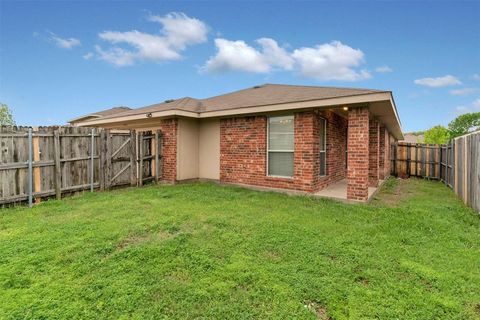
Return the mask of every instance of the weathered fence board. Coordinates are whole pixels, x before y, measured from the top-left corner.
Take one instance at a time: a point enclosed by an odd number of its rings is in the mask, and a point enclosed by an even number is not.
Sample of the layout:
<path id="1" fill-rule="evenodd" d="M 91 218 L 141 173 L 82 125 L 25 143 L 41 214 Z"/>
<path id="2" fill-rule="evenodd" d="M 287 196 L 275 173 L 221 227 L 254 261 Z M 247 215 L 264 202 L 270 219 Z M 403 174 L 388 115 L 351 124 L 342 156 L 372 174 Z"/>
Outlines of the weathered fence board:
<path id="1" fill-rule="evenodd" d="M 391 168 L 394 175 L 404 178 L 412 176 L 424 177 L 431 179 L 440 179 L 440 175 L 441 167 L 440 169 L 441 145 L 435 145 L 411 143 L 405 143 L 401 142 L 392 145 L 393 155 L 391 159 L 392 164 Z"/>
<path id="2" fill-rule="evenodd" d="M 480 212 L 480 132 L 476 132 L 456 138 L 453 140 L 454 159 L 455 157 L 453 172 L 454 177 L 453 182 L 453 188 L 456 194 L 468 205 Z"/>
<path id="3" fill-rule="evenodd" d="M 34 128 L 29 141 L 29 127 L 13 127 L 0 127 L 0 205 L 15 202 L 22 202 L 32 199 L 36 203 L 40 202 L 42 197 L 56 196 L 59 200 L 63 194 L 86 190 L 103 189 L 127 185 L 141 185 L 146 182 L 161 179 L 161 171 L 155 170 L 153 165 L 161 167 L 161 148 L 155 148 L 161 140 L 161 133 L 107 130 L 77 127 L 44 127 Z M 137 142 L 139 138 L 141 142 L 140 147 Z M 139 147 L 143 150 L 140 154 Z"/>
<path id="4" fill-rule="evenodd" d="M 399 177 L 406 178 L 412 176 L 416 176 L 431 179 L 438 179 L 451 188 L 465 203 L 480 212 L 480 132 L 476 132 L 456 138 L 446 145 L 434 145 L 411 143 L 397 143 L 392 145 L 392 151 L 391 156 L 392 168 L 391 173 Z"/>

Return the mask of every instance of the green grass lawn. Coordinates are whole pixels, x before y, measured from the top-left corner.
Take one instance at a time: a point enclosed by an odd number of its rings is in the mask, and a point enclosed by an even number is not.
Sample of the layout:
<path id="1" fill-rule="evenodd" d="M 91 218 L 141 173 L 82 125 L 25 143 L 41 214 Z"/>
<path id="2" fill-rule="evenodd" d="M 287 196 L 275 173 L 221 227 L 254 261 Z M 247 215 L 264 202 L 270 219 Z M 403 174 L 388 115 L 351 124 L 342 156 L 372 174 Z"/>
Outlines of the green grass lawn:
<path id="1" fill-rule="evenodd" d="M 168 186 L 153 186 L 82 195 L 58 201 L 49 201 L 32 208 L 0 209 L 0 319 L 100 319 L 218 318 L 233 319 L 259 318 L 336 319 L 480 319 L 480 216 L 464 206 L 451 191 L 439 183 L 413 179 L 407 181 L 389 180 L 375 200 L 369 205 L 345 204 L 308 197 L 253 191 L 242 188 L 203 183 Z"/>

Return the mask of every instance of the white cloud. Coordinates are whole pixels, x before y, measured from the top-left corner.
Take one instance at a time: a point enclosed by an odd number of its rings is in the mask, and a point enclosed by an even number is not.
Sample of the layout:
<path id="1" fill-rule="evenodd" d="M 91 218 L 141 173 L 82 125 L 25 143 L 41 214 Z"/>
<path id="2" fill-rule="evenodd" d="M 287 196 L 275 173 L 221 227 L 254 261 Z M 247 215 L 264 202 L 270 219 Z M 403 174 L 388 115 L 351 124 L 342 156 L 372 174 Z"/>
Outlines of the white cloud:
<path id="1" fill-rule="evenodd" d="M 260 48 L 255 48 L 240 40 L 232 41 L 225 39 L 215 39 L 215 44 L 218 52 L 208 60 L 201 69 L 208 72 L 217 73 L 232 71 L 241 71 L 255 73 L 267 73 L 276 69 L 285 70 L 292 70 L 296 69 L 304 76 L 324 80 L 334 80 L 355 81 L 372 77 L 367 71 L 357 71 L 355 68 L 364 62 L 364 55 L 362 51 L 355 49 L 336 41 L 311 48 L 306 47 L 297 49 L 290 53 L 279 45 L 275 40 L 268 38 L 260 38 L 256 42 Z"/>
<path id="2" fill-rule="evenodd" d="M 208 27 L 205 23 L 195 18 L 190 18 L 183 13 L 170 13 L 164 16 L 151 15 L 148 20 L 162 24 L 162 33 L 165 37 L 165 39 L 170 46 L 179 50 L 184 50 L 187 45 L 197 44 L 206 42 L 207 40 Z"/>
<path id="3" fill-rule="evenodd" d="M 294 50 L 292 55 L 298 64 L 302 75 L 320 80 L 331 80 L 356 81 L 370 78 L 372 76 L 366 70 L 358 71 L 354 69 L 364 62 L 364 55 L 362 51 L 358 49 L 354 49 L 338 41 L 334 41 L 330 43 L 319 45 L 313 48 L 306 47 Z"/>
<path id="4" fill-rule="evenodd" d="M 480 98 L 475 99 L 470 105 L 466 106 L 462 105 L 463 106 L 457 106 L 455 109 L 455 110 L 457 114 L 461 114 L 473 112 L 480 112 Z"/>
<path id="5" fill-rule="evenodd" d="M 476 74 L 473 74 L 471 78 L 474 80 L 480 81 L 480 74 L 474 73 Z"/>
<path id="6" fill-rule="evenodd" d="M 182 13 L 170 13 L 164 16 L 150 16 L 148 20 L 162 24 L 161 35 L 149 34 L 135 30 L 124 32 L 110 31 L 100 32 L 99 38 L 110 43 L 114 46 L 105 50 L 98 45 L 95 47 L 98 58 L 118 66 L 123 66 L 132 65 L 137 61 L 153 61 L 158 62 L 181 59 L 181 53 L 187 46 L 205 42 L 207 38 L 208 29 L 205 23 L 197 19 L 189 17 Z M 122 44 L 133 48 L 128 49 L 118 46 Z"/>
<path id="7" fill-rule="evenodd" d="M 49 39 L 53 42 L 59 47 L 65 49 L 70 49 L 76 46 L 80 46 L 81 44 L 80 40 L 79 40 L 75 38 L 62 38 L 53 33 L 50 32 L 50 34 Z"/>
<path id="8" fill-rule="evenodd" d="M 126 66 L 133 65 L 137 56 L 134 52 L 128 51 L 118 47 L 114 47 L 108 50 L 103 50 L 100 46 L 96 45 L 95 48 L 98 58 L 105 61 L 118 66 Z"/>
<path id="9" fill-rule="evenodd" d="M 477 88 L 463 88 L 461 89 L 454 89 L 449 91 L 450 94 L 453 95 L 460 96 L 464 96 L 472 94 L 477 92 L 480 90 Z"/>
<path id="10" fill-rule="evenodd" d="M 87 60 L 91 59 L 94 55 L 92 52 L 89 52 L 84 55 L 83 56 L 84 59 Z"/>
<path id="11" fill-rule="evenodd" d="M 282 48 L 280 48 L 275 40 L 268 38 L 261 38 L 256 41 L 260 46 L 262 50 L 258 50 L 248 45 L 243 41 L 232 41 L 224 39 L 215 39 L 215 44 L 217 48 L 217 53 L 208 60 L 202 69 L 208 72 L 217 73 L 231 71 L 242 71 L 254 73 L 265 73 L 270 72 L 273 68 L 278 67 L 284 69 L 289 70 L 293 67 L 294 59 Z"/>
<path id="12" fill-rule="evenodd" d="M 270 38 L 261 38 L 256 41 L 262 46 L 262 54 L 265 60 L 272 66 L 276 67 L 276 66 L 286 70 L 291 70 L 294 64 L 294 60 L 287 52 L 284 48 L 279 47 L 276 41 Z"/>
<path id="13" fill-rule="evenodd" d="M 375 72 L 380 73 L 386 73 L 394 71 L 390 68 L 391 67 L 384 65 L 386 66 L 381 66 L 376 68 L 375 71 Z"/>
<path id="14" fill-rule="evenodd" d="M 73 47 L 80 46 L 81 44 L 80 40 L 70 37 L 72 38 L 64 38 L 60 37 L 56 34 L 50 31 L 46 31 L 43 33 L 37 32 L 33 32 L 33 37 L 55 44 L 58 47 L 64 49 L 72 49 Z"/>
<path id="15" fill-rule="evenodd" d="M 459 115 L 461 114 L 468 113 L 469 111 L 469 109 L 465 106 L 457 106 L 455 109 L 455 113 Z"/>
<path id="16" fill-rule="evenodd" d="M 462 84 L 460 80 L 457 78 L 451 75 L 446 75 L 446 76 L 434 78 L 430 77 L 414 80 L 414 83 L 420 85 L 437 88 L 438 87 L 444 87 L 449 86 L 458 85 Z"/>
<path id="17" fill-rule="evenodd" d="M 473 107 L 477 109 L 480 109 L 480 98 L 478 99 L 476 99 L 472 104 Z"/>

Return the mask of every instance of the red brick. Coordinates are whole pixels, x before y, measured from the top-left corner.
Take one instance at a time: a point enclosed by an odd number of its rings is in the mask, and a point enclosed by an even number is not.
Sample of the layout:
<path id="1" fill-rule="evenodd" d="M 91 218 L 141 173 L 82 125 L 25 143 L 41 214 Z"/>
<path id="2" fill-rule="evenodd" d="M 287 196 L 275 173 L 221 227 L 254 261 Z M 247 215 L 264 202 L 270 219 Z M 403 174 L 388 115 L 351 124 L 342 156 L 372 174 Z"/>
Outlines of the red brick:
<path id="1" fill-rule="evenodd" d="M 348 151 L 347 190 L 347 198 L 354 200 L 361 200 L 363 201 L 368 199 L 369 167 L 369 135 L 370 131 L 369 118 L 369 111 L 367 107 L 349 109 L 348 117 Z"/>
<path id="2" fill-rule="evenodd" d="M 267 146 L 266 142 L 267 136 L 267 116 L 261 116 L 221 119 L 220 156 L 220 178 L 221 182 L 238 183 L 276 188 L 283 188 L 311 192 L 317 191 L 331 183 L 346 178 L 346 161 L 345 157 L 347 124 L 346 120 L 331 111 L 316 112 L 310 111 L 294 114 L 294 174 L 292 178 L 267 177 Z M 319 152 L 320 148 L 318 132 L 319 122 L 321 118 L 327 119 L 327 176 L 320 177 L 320 159 Z"/>

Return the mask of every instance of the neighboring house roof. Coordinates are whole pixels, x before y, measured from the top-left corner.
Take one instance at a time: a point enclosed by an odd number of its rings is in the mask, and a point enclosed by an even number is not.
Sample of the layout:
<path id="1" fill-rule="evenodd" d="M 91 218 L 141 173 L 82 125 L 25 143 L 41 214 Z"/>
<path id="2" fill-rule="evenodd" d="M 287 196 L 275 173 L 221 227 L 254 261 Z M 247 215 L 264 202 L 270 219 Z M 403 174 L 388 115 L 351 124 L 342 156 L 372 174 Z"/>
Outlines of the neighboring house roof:
<path id="1" fill-rule="evenodd" d="M 413 143 L 423 143 L 424 141 L 424 136 L 423 134 L 417 135 L 410 133 L 405 133 L 404 135 L 404 139 L 400 141 L 402 142 Z"/>
<path id="2" fill-rule="evenodd" d="M 123 126 L 128 122 L 133 124 L 151 118 L 160 118 L 178 116 L 201 118 L 238 115 L 276 111 L 296 110 L 321 107 L 328 108 L 333 106 L 352 105 L 363 105 L 368 104 L 372 113 L 394 133 L 397 138 L 403 138 L 400 123 L 391 91 L 351 88 L 287 85 L 273 84 L 262 85 L 204 99 L 198 99 L 187 97 L 171 100 L 141 108 L 118 112 L 98 119 L 88 120 L 81 124 L 85 126 L 98 126 L 116 123 Z"/>
<path id="3" fill-rule="evenodd" d="M 89 114 L 77 117 L 68 121 L 70 123 L 76 123 L 88 120 L 89 119 L 94 119 L 106 117 L 114 115 L 128 110 L 132 110 L 128 107 L 124 106 L 119 106 L 121 107 L 115 107 L 108 109 Z"/>
<path id="4" fill-rule="evenodd" d="M 192 112 L 199 112 L 200 100 L 188 97 L 172 100 L 167 100 L 164 102 L 140 108 L 135 109 L 131 109 L 127 111 L 119 112 L 113 114 L 105 118 L 109 118 L 122 117 L 131 115 L 146 114 L 161 111 L 176 110 L 180 110 Z"/>

